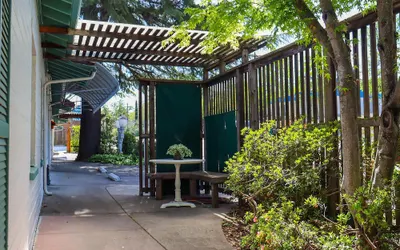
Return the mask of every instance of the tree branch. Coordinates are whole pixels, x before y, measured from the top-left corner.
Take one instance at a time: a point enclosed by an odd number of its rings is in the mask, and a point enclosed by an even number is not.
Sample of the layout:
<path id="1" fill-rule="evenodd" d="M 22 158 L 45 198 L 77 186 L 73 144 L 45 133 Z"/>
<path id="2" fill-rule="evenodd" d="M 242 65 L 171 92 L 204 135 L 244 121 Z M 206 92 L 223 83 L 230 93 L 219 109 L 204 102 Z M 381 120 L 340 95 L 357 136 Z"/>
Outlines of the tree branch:
<path id="1" fill-rule="evenodd" d="M 297 11 L 298 14 L 303 22 L 305 22 L 308 27 L 314 36 L 326 49 L 329 57 L 333 59 L 334 63 L 335 61 L 333 50 L 329 40 L 328 35 L 326 31 L 319 22 L 304 0 L 295 0 L 295 7 Z"/>

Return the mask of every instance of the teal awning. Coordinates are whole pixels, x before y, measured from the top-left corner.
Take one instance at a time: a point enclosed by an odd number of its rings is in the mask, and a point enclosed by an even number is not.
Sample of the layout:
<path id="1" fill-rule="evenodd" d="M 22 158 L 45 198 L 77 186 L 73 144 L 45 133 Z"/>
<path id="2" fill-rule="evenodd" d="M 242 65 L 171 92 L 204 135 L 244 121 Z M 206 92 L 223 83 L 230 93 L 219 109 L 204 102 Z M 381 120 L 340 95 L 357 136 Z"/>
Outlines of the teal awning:
<path id="1" fill-rule="evenodd" d="M 96 74 L 93 79 L 88 81 L 84 84 L 80 83 L 70 83 L 65 86 L 65 92 L 71 94 L 77 95 L 87 102 L 92 108 L 93 112 L 97 112 L 108 100 L 118 92 L 119 88 L 119 82 L 109 72 L 106 68 L 99 63 L 96 63 Z"/>
<path id="2" fill-rule="evenodd" d="M 77 63 L 66 60 L 46 60 L 46 69 L 52 80 L 69 79 L 73 78 L 88 77 L 98 68 L 101 68 L 102 79 L 108 79 L 107 83 L 100 79 L 95 77 L 90 83 L 84 82 L 79 82 L 71 84 L 57 84 L 51 86 L 52 96 L 52 103 L 61 103 L 53 106 L 53 114 L 57 114 L 61 108 L 65 96 L 68 92 L 72 92 L 80 90 L 77 95 L 89 102 L 94 110 L 98 110 L 103 104 L 115 94 L 118 89 L 118 83 L 114 77 L 106 70 L 102 66 Z M 38 0 L 40 24 L 44 26 L 53 26 L 69 28 L 75 28 L 80 14 L 81 0 Z M 64 47 L 73 42 L 73 36 L 46 33 L 42 35 L 42 43 L 51 43 Z M 44 51 L 46 55 L 50 55 L 58 57 L 64 57 L 72 52 L 70 50 L 55 48 L 46 48 Z M 99 89 L 103 90 L 100 94 Z M 109 94 L 108 97 L 105 93 Z"/>

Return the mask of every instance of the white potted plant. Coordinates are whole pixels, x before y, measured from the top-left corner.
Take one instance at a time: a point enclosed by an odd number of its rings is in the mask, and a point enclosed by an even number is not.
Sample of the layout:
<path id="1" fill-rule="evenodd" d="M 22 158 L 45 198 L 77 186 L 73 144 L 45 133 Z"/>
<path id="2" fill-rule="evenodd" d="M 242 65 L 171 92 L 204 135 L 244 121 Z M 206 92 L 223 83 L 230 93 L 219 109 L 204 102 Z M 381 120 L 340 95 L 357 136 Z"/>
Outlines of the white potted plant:
<path id="1" fill-rule="evenodd" d="M 176 160 L 181 160 L 185 158 L 186 157 L 190 157 L 192 156 L 192 152 L 186 146 L 182 144 L 174 144 L 169 147 L 167 151 L 167 155 L 171 155 Z"/>

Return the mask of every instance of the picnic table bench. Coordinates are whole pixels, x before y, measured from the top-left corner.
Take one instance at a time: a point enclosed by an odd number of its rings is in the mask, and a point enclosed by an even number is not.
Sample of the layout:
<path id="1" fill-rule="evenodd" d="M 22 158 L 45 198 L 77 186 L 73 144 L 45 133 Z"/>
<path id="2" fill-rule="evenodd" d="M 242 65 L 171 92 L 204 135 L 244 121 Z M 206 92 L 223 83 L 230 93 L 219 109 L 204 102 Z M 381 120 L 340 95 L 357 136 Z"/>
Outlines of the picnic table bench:
<path id="1" fill-rule="evenodd" d="M 196 196 L 197 186 L 197 180 L 205 181 L 211 184 L 212 190 L 212 207 L 216 209 L 219 205 L 218 196 L 218 184 L 223 184 L 226 180 L 229 174 L 223 173 L 203 171 L 191 171 L 187 172 L 180 172 L 180 179 L 190 179 L 190 196 Z M 170 180 L 175 179 L 175 172 L 159 172 L 150 174 L 150 178 L 156 180 L 156 199 L 161 200 L 163 191 L 162 190 L 162 180 Z"/>

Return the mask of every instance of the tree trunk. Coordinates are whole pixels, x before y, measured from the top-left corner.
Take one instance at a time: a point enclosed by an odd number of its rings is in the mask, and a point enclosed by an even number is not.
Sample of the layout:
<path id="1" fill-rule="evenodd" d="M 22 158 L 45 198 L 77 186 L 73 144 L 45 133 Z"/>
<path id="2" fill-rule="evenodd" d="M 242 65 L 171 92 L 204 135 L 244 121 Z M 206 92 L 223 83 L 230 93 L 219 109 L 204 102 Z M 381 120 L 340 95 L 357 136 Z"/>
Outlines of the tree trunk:
<path id="1" fill-rule="evenodd" d="M 352 195 L 361 184 L 360 163 L 360 156 L 358 132 L 357 117 L 357 112 L 356 105 L 357 101 L 356 94 L 357 90 L 350 55 L 350 50 L 344 40 L 344 33 L 336 31 L 338 30 L 339 22 L 331 1 L 329 0 L 320 0 L 320 5 L 323 13 L 322 18 L 326 25 L 326 30 L 333 52 L 339 79 L 340 105 L 342 139 L 343 165 L 343 188 L 346 194 Z"/>
<path id="2" fill-rule="evenodd" d="M 100 144 L 101 122 L 101 111 L 99 110 L 95 113 L 92 112 L 92 108 L 90 106 L 87 102 L 83 101 L 82 104 L 82 113 L 80 130 L 79 149 L 77 159 L 79 161 L 85 161 L 89 159 L 93 155 L 99 153 Z"/>
<path id="3" fill-rule="evenodd" d="M 320 6 L 323 12 L 322 18 L 325 22 L 326 28 L 322 27 L 307 4 L 304 0 L 295 0 L 295 6 L 298 13 L 301 18 L 309 28 L 313 35 L 324 47 L 327 51 L 328 55 L 332 58 L 335 63 L 339 78 L 338 87 L 340 91 L 340 110 L 341 116 L 343 164 L 343 188 L 346 193 L 352 195 L 361 184 L 359 145 L 356 104 L 357 102 L 356 95 L 356 82 L 354 78 L 353 70 L 350 57 L 350 51 L 344 40 L 343 33 L 338 31 L 339 22 L 331 0 L 320 0 Z"/>
<path id="4" fill-rule="evenodd" d="M 393 10 L 393 0 L 377 0 L 377 7 L 379 34 L 378 48 L 380 55 L 382 72 L 383 102 L 383 107 L 379 132 L 378 146 L 374 172 L 372 178 L 372 183 L 373 187 L 382 187 L 387 184 L 390 184 L 393 174 L 397 150 L 397 144 L 399 133 L 398 123 L 399 115 L 399 99 L 396 87 L 396 40 Z"/>

